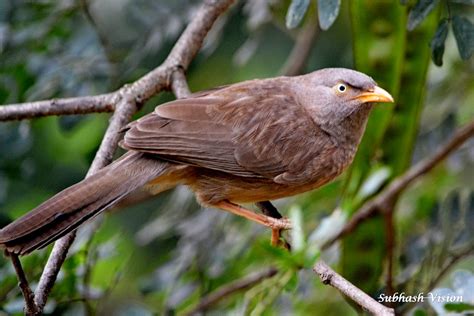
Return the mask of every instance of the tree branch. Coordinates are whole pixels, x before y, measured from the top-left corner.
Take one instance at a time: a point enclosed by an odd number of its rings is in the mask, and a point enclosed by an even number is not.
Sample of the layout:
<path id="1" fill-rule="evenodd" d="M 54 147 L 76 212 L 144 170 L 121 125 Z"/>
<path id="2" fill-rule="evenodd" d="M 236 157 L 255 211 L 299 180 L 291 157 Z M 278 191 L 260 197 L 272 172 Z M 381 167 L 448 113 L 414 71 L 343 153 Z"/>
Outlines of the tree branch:
<path id="1" fill-rule="evenodd" d="M 89 96 L 69 98 L 55 99 L 17 104 L 6 105 L 0 106 L 0 121 L 4 121 L 19 120 L 35 118 L 54 115 L 63 115 L 82 114 L 108 112 L 113 112 L 115 107 L 114 98 L 115 93 L 110 93 L 93 96 Z"/>
<path id="2" fill-rule="evenodd" d="M 207 0 L 196 13 L 195 17 L 182 34 L 175 45 L 164 63 L 130 85 L 126 85 L 119 90 L 113 93 L 95 96 L 41 101 L 0 107 L 0 120 L 13 120 L 52 115 L 72 114 L 98 112 L 107 112 L 115 110 L 103 139 L 89 170 L 86 177 L 90 176 L 111 162 L 121 136 L 119 132 L 130 120 L 132 116 L 144 102 L 159 92 L 166 89 L 172 89 L 177 97 L 185 97 L 190 93 L 184 76 L 184 72 L 201 47 L 206 35 L 219 16 L 232 4 L 233 0 Z M 33 306 L 41 312 L 45 305 L 50 292 L 55 282 L 60 269 L 75 238 L 75 232 L 72 232 L 56 242 L 45 267 L 34 296 L 20 268 L 17 272 L 23 293 L 27 293 L 25 299 L 28 308 L 34 297 Z M 16 268 L 22 266 L 17 264 L 19 260 L 12 259 Z"/>
<path id="3" fill-rule="evenodd" d="M 64 115 L 100 112 L 112 112 L 117 102 L 113 102 L 115 97 L 133 96 L 135 103 L 139 105 L 163 90 L 171 88 L 172 79 L 174 72 L 184 72 L 200 49 L 205 37 L 218 17 L 232 4 L 234 0 L 205 0 L 203 6 L 196 13 L 194 18 L 182 34 L 175 45 L 164 63 L 130 85 L 125 86 L 116 92 L 102 95 L 40 101 L 20 104 L 6 105 L 0 107 L 0 121 L 16 120 L 53 115 Z"/>
<path id="4" fill-rule="evenodd" d="M 333 270 L 323 261 L 319 260 L 312 269 L 320 278 L 323 283 L 332 286 L 351 299 L 359 305 L 365 310 L 377 316 L 388 316 L 395 315 L 394 310 L 383 305 L 378 302 L 338 274 Z"/>
<path id="5" fill-rule="evenodd" d="M 171 89 L 177 98 L 183 98 L 188 97 L 191 93 L 187 83 L 183 68 L 179 68 L 174 72 L 173 73 L 171 79 Z"/>
<path id="6" fill-rule="evenodd" d="M 21 290 L 25 300 L 25 315 L 39 315 L 39 310 L 34 300 L 34 294 L 29 286 L 28 282 L 20 261 L 16 254 L 8 254 L 10 257 L 18 278 L 19 283 L 18 285 Z"/>
<path id="7" fill-rule="evenodd" d="M 184 314 L 190 316 L 199 314 L 209 309 L 209 308 L 225 298 L 239 291 L 245 290 L 261 282 L 266 279 L 273 277 L 279 271 L 273 267 L 266 270 L 245 277 L 223 286 L 203 297 L 198 304 L 191 310 Z"/>
<path id="8" fill-rule="evenodd" d="M 430 156 L 420 161 L 409 169 L 403 174 L 395 179 L 381 192 L 374 198 L 366 202 L 352 217 L 340 232 L 333 238 L 323 245 L 323 250 L 331 245 L 337 240 L 350 233 L 363 221 L 378 212 L 382 213 L 389 209 L 394 200 L 406 189 L 411 185 L 414 180 L 430 171 L 471 137 L 474 136 L 474 121 L 470 122 L 456 131 L 449 141 L 439 148 Z"/>

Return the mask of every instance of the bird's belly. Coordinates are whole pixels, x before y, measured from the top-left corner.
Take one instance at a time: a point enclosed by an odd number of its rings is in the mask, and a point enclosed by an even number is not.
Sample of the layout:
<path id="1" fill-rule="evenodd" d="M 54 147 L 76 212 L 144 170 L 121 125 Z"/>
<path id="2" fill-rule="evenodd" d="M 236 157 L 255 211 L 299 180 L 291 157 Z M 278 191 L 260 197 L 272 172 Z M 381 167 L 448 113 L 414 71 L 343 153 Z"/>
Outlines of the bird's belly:
<path id="1" fill-rule="evenodd" d="M 338 176 L 349 165 L 353 158 L 355 151 L 338 151 L 334 154 L 323 161 L 317 159 L 303 171 L 307 174 L 303 177 L 305 180 L 300 183 L 288 184 L 275 183 L 273 179 L 263 178 L 240 177 L 221 172 L 214 171 L 210 170 L 196 169 L 195 177 L 195 181 L 191 183 L 187 183 L 196 194 L 197 199 L 201 204 L 208 205 L 214 205 L 219 202 L 224 200 L 228 200 L 235 203 L 250 203 L 278 199 L 295 195 L 315 189 L 329 182 Z"/>
<path id="2" fill-rule="evenodd" d="M 337 175 L 327 174 L 323 177 L 317 177 L 312 181 L 307 183 L 296 185 L 286 185 L 275 183 L 273 180 L 267 179 L 220 176 L 221 175 L 205 176 L 197 177 L 197 181 L 190 185 L 191 189 L 195 192 L 199 202 L 205 205 L 212 205 L 223 200 L 228 200 L 237 204 L 244 203 L 252 203 L 262 201 L 278 199 L 295 195 L 315 189 L 323 185 L 333 179 Z"/>
<path id="3" fill-rule="evenodd" d="M 303 193 L 317 188 L 327 183 L 331 179 L 321 179 L 313 183 L 309 183 L 304 185 L 294 185 L 290 186 L 277 184 L 276 183 L 269 185 L 263 185 L 259 188 L 253 188 L 250 192 L 244 188 L 238 187 L 234 187 L 228 191 L 228 200 L 237 203 L 252 203 L 261 201 L 272 200 L 288 197 Z"/>

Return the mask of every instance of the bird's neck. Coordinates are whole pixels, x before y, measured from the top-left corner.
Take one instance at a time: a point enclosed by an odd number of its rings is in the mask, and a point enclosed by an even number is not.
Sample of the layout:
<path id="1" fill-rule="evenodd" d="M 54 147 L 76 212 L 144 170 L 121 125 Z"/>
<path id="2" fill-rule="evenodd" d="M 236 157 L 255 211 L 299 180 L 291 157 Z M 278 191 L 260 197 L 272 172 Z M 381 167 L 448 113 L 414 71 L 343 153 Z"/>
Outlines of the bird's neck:
<path id="1" fill-rule="evenodd" d="M 357 148 L 357 147 L 360 142 L 366 126 L 368 119 L 369 114 L 372 107 L 370 104 L 367 104 L 362 106 L 355 112 L 347 116 L 342 118 L 336 122 L 326 122 L 322 128 L 333 137 L 333 138 L 340 146 Z"/>

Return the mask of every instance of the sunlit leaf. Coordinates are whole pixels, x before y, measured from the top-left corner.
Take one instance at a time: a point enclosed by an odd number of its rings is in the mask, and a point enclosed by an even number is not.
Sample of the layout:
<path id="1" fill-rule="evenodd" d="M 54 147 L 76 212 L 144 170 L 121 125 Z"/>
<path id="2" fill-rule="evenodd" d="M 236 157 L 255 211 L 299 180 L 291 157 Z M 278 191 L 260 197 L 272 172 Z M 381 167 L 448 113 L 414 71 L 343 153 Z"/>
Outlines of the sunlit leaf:
<path id="1" fill-rule="evenodd" d="M 286 24 L 287 28 L 291 29 L 296 27 L 299 25 L 303 18 L 308 8 L 309 4 L 309 0 L 293 0 L 290 5 L 286 16 Z"/>
<path id="2" fill-rule="evenodd" d="M 445 46 L 445 42 L 448 32 L 448 20 L 446 19 L 442 19 L 444 20 L 440 21 L 439 25 L 433 38 L 431 41 L 430 45 L 432 52 L 432 58 L 434 63 L 438 66 L 442 66 L 443 61 L 442 60 L 444 52 Z"/>
<path id="3" fill-rule="evenodd" d="M 339 13 L 341 2 L 340 0 L 318 0 L 318 12 L 319 24 L 322 30 L 326 30 L 329 29 L 336 19 Z"/>
<path id="4" fill-rule="evenodd" d="M 300 208 L 294 205 L 289 211 L 289 216 L 293 226 L 291 230 L 290 229 L 292 244 L 292 249 L 294 252 L 298 252 L 304 249 L 305 245 L 304 233 L 302 226 L 303 225 L 302 220 L 302 212 Z"/>
<path id="5" fill-rule="evenodd" d="M 390 168 L 386 167 L 382 167 L 371 172 L 366 181 L 362 185 L 357 195 L 356 199 L 363 200 L 370 196 L 380 189 L 383 184 L 384 184 L 391 174 Z"/>
<path id="6" fill-rule="evenodd" d="M 454 16 L 452 22 L 453 31 L 457 44 L 460 55 L 463 60 L 469 59 L 472 55 L 474 50 L 474 25 L 467 18 L 458 16 Z"/>
<path id="7" fill-rule="evenodd" d="M 419 0 L 414 7 L 410 12 L 408 17 L 407 28 L 407 29 L 411 31 L 417 27 L 424 19 L 435 7 L 439 1 L 440 0 Z"/>
<path id="8" fill-rule="evenodd" d="M 309 235 L 308 242 L 308 248 L 307 253 L 312 253 L 316 255 L 320 247 L 337 235 L 343 228 L 347 220 L 347 213 L 338 208 L 332 212 L 329 216 L 323 218 L 320 223 L 318 227 Z"/>

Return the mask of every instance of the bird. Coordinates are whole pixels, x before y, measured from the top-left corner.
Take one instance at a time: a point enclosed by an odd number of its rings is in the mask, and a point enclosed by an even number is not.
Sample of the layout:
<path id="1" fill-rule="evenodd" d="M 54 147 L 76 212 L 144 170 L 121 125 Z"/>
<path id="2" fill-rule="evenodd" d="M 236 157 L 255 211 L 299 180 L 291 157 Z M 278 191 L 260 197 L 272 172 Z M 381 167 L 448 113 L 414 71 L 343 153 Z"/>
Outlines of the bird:
<path id="1" fill-rule="evenodd" d="M 269 201 L 291 196 L 315 189 L 331 181 L 343 172 L 352 162 L 366 127 L 370 111 L 376 103 L 394 102 L 393 97 L 369 76 L 354 70 L 342 68 L 326 68 L 302 75 L 249 80 L 204 91 L 157 106 L 154 111 L 130 123 L 121 131 L 124 135 L 120 144 L 127 152 L 111 164 L 78 183 L 60 192 L 0 230 L 0 247 L 10 254 L 23 255 L 46 246 L 115 204 L 136 189 L 144 187 L 155 195 L 179 185 L 189 186 L 202 206 L 220 209 L 243 217 L 272 229 L 272 244 L 277 245 L 281 230 L 291 229 L 291 222 L 278 214 Z M 243 206 L 246 202 L 257 204 L 265 212 L 257 213 Z"/>

